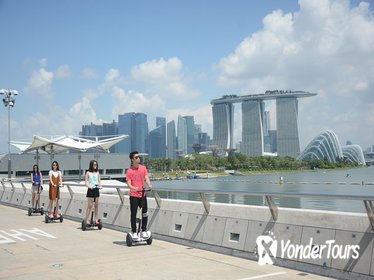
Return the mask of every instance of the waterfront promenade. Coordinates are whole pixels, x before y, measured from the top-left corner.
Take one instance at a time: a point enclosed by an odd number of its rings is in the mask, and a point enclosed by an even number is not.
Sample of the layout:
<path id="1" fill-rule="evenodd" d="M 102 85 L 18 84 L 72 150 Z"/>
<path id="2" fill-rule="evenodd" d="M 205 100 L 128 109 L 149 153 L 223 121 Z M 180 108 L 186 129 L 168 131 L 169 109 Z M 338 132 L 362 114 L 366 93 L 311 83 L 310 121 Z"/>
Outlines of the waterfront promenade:
<path id="1" fill-rule="evenodd" d="M 221 254 L 154 239 L 152 245 L 147 245 L 127 247 L 125 243 L 125 232 L 104 228 L 100 230 L 82 231 L 79 223 L 65 218 L 62 223 L 45 224 L 43 216 L 36 215 L 29 217 L 26 210 L 0 204 L 0 279 L 148 279 L 231 279 L 235 280 L 266 279 L 328 279 L 320 276 L 271 265 L 260 266 L 256 261 Z"/>

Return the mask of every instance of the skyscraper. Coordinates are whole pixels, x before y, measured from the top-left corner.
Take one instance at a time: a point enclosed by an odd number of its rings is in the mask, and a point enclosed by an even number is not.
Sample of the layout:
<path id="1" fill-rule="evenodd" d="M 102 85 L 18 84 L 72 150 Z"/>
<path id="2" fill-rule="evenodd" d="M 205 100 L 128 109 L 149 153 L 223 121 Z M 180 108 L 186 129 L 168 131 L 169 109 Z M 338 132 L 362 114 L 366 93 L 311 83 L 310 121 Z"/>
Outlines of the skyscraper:
<path id="1" fill-rule="evenodd" d="M 163 117 L 156 117 L 156 128 L 149 133 L 149 154 L 151 158 L 165 158 L 166 154 L 166 119 Z"/>
<path id="2" fill-rule="evenodd" d="M 172 159 L 176 159 L 176 152 L 177 146 L 175 122 L 173 119 L 172 121 L 168 122 L 167 125 L 167 158 Z"/>
<path id="3" fill-rule="evenodd" d="M 141 153 L 148 153 L 148 129 L 147 114 L 142 113 L 129 112 L 131 113 L 126 113 L 118 116 L 118 134 L 125 134 L 129 135 L 129 138 L 124 140 L 120 142 L 118 148 L 118 152 L 125 153 L 129 153 L 134 150 L 136 150 Z"/>
<path id="4" fill-rule="evenodd" d="M 192 146 L 194 143 L 195 126 L 194 121 L 194 117 L 192 116 L 185 116 L 183 117 L 186 121 L 187 133 L 187 154 L 192 154 L 194 151 L 192 147 Z"/>
<path id="5" fill-rule="evenodd" d="M 152 158 L 164 158 L 165 156 L 165 152 L 164 154 L 165 149 L 164 138 L 163 133 L 165 129 L 164 130 L 165 126 L 159 126 L 149 132 L 149 157 Z"/>
<path id="6" fill-rule="evenodd" d="M 131 136 L 130 134 L 130 137 L 134 139 L 133 151 L 134 150 L 136 150 L 141 153 L 148 153 L 148 126 L 147 115 L 143 113 L 136 113 L 135 116 L 134 130 L 134 134 Z"/>
<path id="7" fill-rule="evenodd" d="M 240 146 L 241 151 L 251 156 L 255 156 L 262 155 L 264 151 L 264 136 L 269 130 L 264 131 L 264 109 L 263 100 L 276 100 L 276 104 L 277 110 L 276 114 L 277 120 L 277 137 L 276 141 L 270 140 L 271 143 L 277 142 L 277 155 L 295 157 L 299 154 L 300 150 L 298 131 L 298 121 L 297 123 L 298 111 L 297 102 L 298 98 L 314 96 L 318 94 L 303 91 L 277 90 L 273 90 L 260 94 L 252 94 L 240 96 L 234 95 L 226 95 L 221 98 L 212 100 L 213 126 L 213 144 L 216 144 L 221 151 L 233 148 L 233 103 L 242 103 L 242 142 Z"/>
<path id="8" fill-rule="evenodd" d="M 213 144 L 218 145 L 218 148 L 222 151 L 226 149 L 233 149 L 234 145 L 233 140 L 234 116 L 234 108 L 232 103 L 221 103 L 219 104 L 213 104 L 212 108 L 213 118 Z"/>
<path id="9" fill-rule="evenodd" d="M 293 97 L 288 97 L 286 98 L 277 98 L 276 101 L 277 130 L 277 152 L 278 156 L 289 156 L 295 158 L 300 154 L 300 149 L 297 118 L 298 116 L 298 103 L 297 98 Z"/>
<path id="10" fill-rule="evenodd" d="M 178 118 L 177 129 L 177 154 L 178 156 L 182 156 L 187 154 L 187 128 L 186 119 L 182 117 L 179 114 Z"/>
<path id="11" fill-rule="evenodd" d="M 121 134 L 125 134 L 130 136 L 126 139 L 122 141 L 118 144 L 118 152 L 123 153 L 130 153 L 132 149 L 132 140 L 131 136 L 133 133 L 132 129 L 134 125 L 133 120 L 134 112 L 129 112 L 131 113 L 127 113 L 120 115 L 118 115 L 118 133 Z"/>
<path id="12" fill-rule="evenodd" d="M 242 102 L 242 144 L 241 149 L 242 153 L 252 156 L 262 156 L 264 151 L 263 132 L 263 122 L 264 102 L 260 100 L 248 100 Z"/>

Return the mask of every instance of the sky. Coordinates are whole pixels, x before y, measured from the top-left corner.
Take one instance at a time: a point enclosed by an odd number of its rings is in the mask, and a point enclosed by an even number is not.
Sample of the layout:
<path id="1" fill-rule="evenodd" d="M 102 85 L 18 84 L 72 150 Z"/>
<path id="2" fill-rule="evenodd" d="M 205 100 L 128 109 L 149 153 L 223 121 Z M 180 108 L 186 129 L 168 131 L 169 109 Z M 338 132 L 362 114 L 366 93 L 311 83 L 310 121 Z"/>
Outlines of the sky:
<path id="1" fill-rule="evenodd" d="M 299 99 L 299 130 L 301 150 L 320 133 L 328 129 L 334 131 L 343 145 L 349 140 L 365 149 L 374 145 L 374 1 L 316 0 L 283 1 L 273 0 L 256 1 L 238 0 L 141 0 L 137 1 L 119 0 L 71 0 L 61 1 L 39 0 L 30 1 L 14 0 L 0 0 L 0 88 L 18 90 L 15 105 L 10 111 L 11 140 L 31 140 L 34 135 L 78 135 L 84 124 L 118 121 L 118 115 L 130 112 L 146 112 L 150 129 L 155 128 L 155 116 L 166 117 L 167 122 L 177 119 L 178 115 L 191 115 L 212 138 L 212 113 L 210 101 L 226 94 L 256 94 L 275 89 L 308 91 L 319 94 L 313 97 Z M 0 153 L 8 153 L 8 108 L 0 106 Z M 235 107 L 235 141 L 241 141 L 241 109 L 239 103 Z M 270 111 L 272 129 L 276 128 L 275 101 L 268 101 L 265 109 Z"/>

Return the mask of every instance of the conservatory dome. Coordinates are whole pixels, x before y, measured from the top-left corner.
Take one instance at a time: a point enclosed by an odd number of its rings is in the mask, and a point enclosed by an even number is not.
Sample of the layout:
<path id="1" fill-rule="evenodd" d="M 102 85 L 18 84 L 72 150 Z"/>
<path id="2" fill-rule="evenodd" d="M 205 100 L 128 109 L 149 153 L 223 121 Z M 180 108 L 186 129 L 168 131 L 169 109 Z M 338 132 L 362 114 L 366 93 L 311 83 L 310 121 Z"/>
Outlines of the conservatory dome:
<path id="1" fill-rule="evenodd" d="M 359 165 L 364 165 L 365 161 L 362 149 L 359 145 L 353 145 L 341 146 L 337 136 L 334 132 L 330 130 L 326 130 L 313 139 L 304 150 L 298 157 L 297 160 L 316 159 L 318 160 L 326 158 L 330 162 L 336 163 L 338 159 L 342 159 L 344 158 L 350 162 L 355 163 Z"/>

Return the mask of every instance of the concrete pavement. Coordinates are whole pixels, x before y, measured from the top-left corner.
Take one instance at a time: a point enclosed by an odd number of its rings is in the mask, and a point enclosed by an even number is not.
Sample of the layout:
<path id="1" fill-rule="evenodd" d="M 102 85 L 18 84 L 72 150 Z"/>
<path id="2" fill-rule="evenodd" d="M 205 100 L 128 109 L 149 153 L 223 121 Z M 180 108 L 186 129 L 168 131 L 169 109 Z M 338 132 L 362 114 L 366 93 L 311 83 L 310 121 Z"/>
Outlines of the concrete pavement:
<path id="1" fill-rule="evenodd" d="M 0 279 L 128 279 L 229 279 L 236 280 L 265 279 L 306 279 L 327 279 L 327 278 L 294 270 L 269 265 L 261 266 L 255 261 L 221 254 L 184 246 L 154 239 L 152 245 L 126 246 L 124 232 L 107 229 L 82 231 L 78 222 L 64 219 L 63 223 L 57 222 L 48 224 L 44 223 L 44 216 L 34 214 L 30 218 L 25 210 L 11 207 L 0 204 Z"/>

